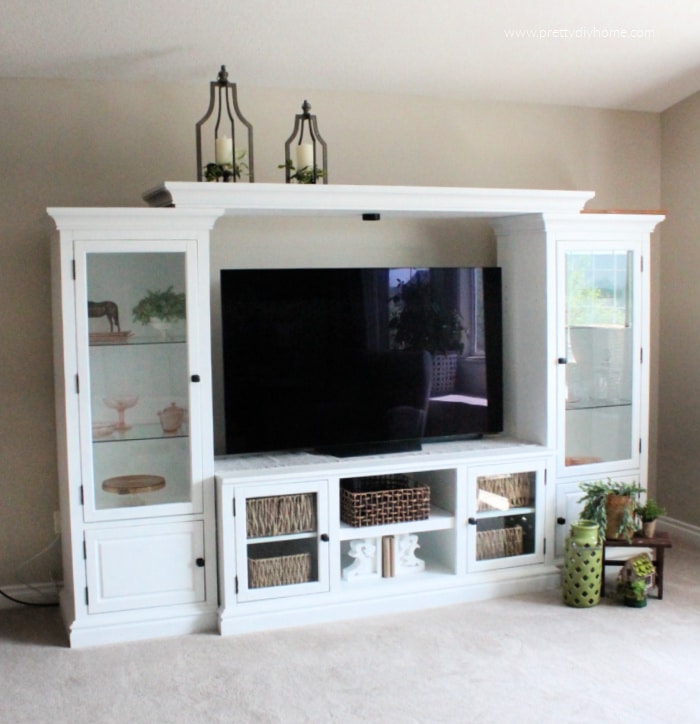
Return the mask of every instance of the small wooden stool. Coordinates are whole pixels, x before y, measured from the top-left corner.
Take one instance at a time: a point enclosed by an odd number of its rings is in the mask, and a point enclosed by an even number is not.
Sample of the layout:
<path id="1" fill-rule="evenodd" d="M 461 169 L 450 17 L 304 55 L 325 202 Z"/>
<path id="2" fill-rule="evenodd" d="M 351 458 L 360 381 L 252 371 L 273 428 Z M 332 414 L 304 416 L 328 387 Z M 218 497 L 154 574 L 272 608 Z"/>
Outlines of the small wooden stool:
<path id="1" fill-rule="evenodd" d="M 601 591 L 601 595 L 605 595 L 605 565 L 623 566 L 627 560 L 609 559 L 605 556 L 608 548 L 650 548 L 653 552 L 653 558 L 656 570 L 656 577 L 657 599 L 663 599 L 663 585 L 664 559 L 665 549 L 673 547 L 668 532 L 657 532 L 653 537 L 634 536 L 629 543 L 625 539 L 620 540 L 606 539 L 603 546 L 603 571 Z"/>

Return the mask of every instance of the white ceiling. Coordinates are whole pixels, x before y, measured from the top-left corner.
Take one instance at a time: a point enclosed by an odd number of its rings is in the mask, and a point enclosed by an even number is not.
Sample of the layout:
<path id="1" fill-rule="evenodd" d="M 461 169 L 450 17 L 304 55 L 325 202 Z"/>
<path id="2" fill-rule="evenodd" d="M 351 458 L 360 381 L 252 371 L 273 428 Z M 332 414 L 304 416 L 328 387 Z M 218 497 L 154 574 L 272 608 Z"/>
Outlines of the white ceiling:
<path id="1" fill-rule="evenodd" d="M 700 89 L 700 2 L 696 0 L 382 0 L 91 0 L 5 0 L 0 17 L 0 77 L 151 80 L 208 82 L 215 79 L 221 63 L 227 66 L 231 79 L 243 86 L 425 94 L 473 100 L 547 103 L 651 111 L 660 111 Z M 630 37 L 640 31 L 644 37 Z"/>

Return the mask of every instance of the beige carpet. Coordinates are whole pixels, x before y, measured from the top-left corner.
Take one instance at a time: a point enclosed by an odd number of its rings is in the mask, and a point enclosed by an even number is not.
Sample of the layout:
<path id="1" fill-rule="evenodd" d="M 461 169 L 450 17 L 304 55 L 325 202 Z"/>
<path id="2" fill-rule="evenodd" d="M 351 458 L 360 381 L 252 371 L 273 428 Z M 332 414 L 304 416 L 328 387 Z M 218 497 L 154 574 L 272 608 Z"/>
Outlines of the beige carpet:
<path id="1" fill-rule="evenodd" d="M 56 609 L 11 609 L 0 612 L 0 721 L 16 723 L 71 722 L 76 723 L 247 722 L 255 723 L 340 722 L 414 723 L 435 722 L 635 722 L 700 722 L 700 550 L 677 541 L 668 555 L 664 601 L 651 599 L 646 609 L 630 609 L 607 600 L 591 610 L 564 607 L 558 592 L 467 604 L 419 612 L 234 637 L 202 635 L 82 650 L 68 650 Z"/>

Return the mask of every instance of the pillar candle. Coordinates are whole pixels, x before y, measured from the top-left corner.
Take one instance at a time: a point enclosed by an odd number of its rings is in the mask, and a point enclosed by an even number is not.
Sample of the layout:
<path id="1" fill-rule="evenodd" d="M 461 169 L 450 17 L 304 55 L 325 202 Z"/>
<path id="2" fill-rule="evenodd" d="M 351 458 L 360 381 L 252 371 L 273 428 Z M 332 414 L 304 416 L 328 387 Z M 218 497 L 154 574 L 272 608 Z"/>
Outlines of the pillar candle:
<path id="1" fill-rule="evenodd" d="M 215 147 L 215 160 L 217 164 L 226 164 L 233 165 L 233 150 L 232 139 L 225 134 L 222 136 L 224 137 L 216 138 Z"/>
<path id="2" fill-rule="evenodd" d="M 296 146 L 296 169 L 300 170 L 305 167 L 313 170 L 313 145 L 309 143 L 301 144 Z"/>

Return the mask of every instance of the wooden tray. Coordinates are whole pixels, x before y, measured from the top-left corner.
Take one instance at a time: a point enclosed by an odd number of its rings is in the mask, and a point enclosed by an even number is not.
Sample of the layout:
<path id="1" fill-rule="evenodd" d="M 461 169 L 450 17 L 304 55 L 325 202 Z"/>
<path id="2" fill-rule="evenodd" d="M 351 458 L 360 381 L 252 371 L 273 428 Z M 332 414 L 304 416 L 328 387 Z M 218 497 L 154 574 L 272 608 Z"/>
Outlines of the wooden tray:
<path id="1" fill-rule="evenodd" d="M 126 475 L 109 478 L 103 481 L 102 488 L 107 492 L 122 495 L 150 492 L 156 491 L 165 487 L 165 478 L 155 475 L 138 474 L 140 475 Z"/>

